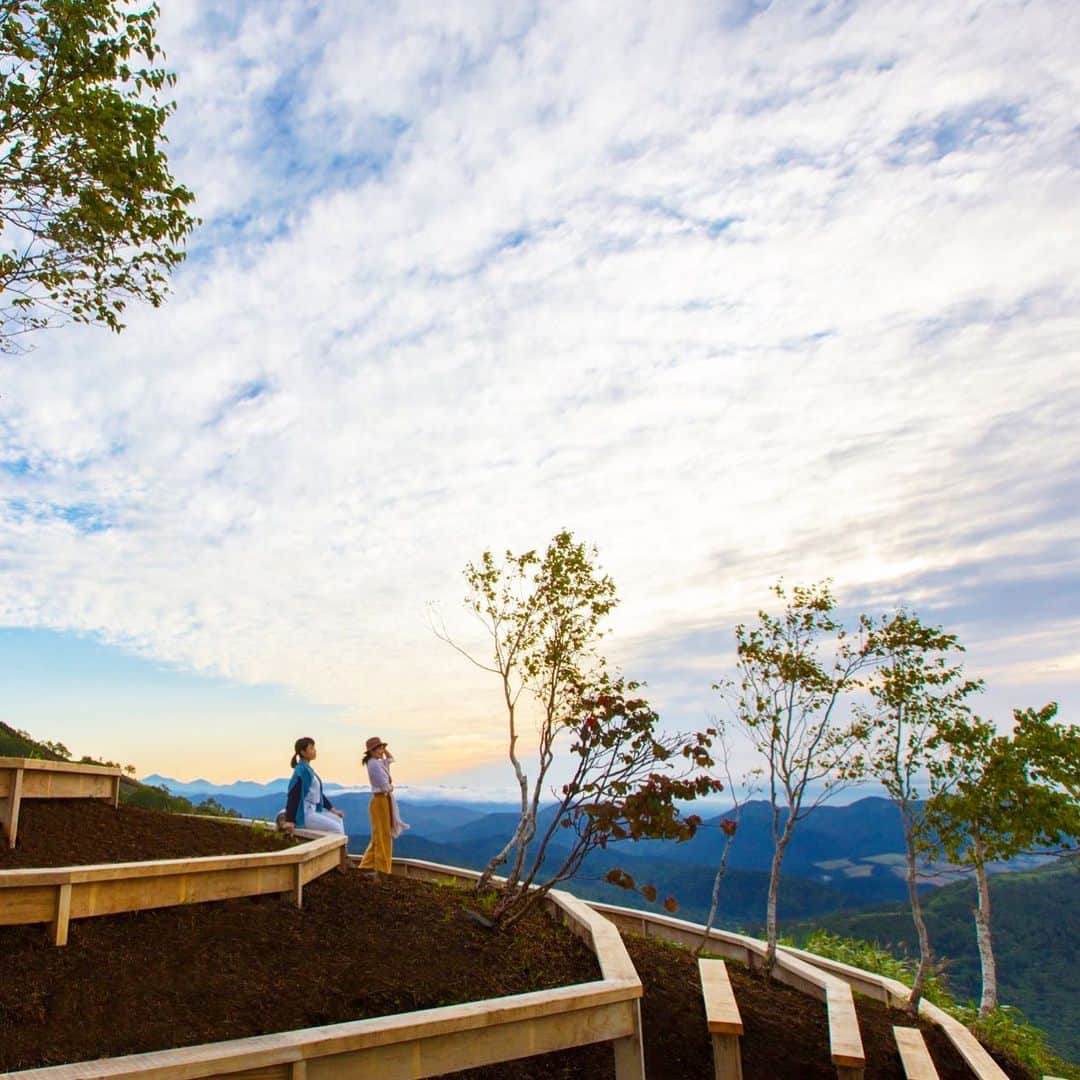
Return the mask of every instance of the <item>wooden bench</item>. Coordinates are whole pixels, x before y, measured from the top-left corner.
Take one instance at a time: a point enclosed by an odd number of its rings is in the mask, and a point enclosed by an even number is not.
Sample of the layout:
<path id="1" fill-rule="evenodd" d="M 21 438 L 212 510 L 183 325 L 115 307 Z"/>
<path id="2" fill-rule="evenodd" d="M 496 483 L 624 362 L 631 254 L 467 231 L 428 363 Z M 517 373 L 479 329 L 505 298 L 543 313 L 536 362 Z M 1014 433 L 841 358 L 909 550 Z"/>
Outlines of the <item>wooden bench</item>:
<path id="1" fill-rule="evenodd" d="M 716 1080 L 742 1080 L 741 1052 L 739 1039 L 744 1029 L 724 961 L 717 959 L 699 959 L 699 971 L 708 1027 L 712 1040 Z"/>
<path id="2" fill-rule="evenodd" d="M 838 1080 L 864 1080 L 865 1058 L 852 992 L 849 986 L 831 978 L 826 988 L 826 1002 L 829 1027 L 831 1060 L 836 1067 Z"/>
<path id="3" fill-rule="evenodd" d="M 15 848 L 18 831 L 19 813 L 22 801 L 31 798 L 88 798 L 103 799 L 118 805 L 121 774 L 120 768 L 65 762 L 58 762 L 24 758 L 0 757 L 0 826 L 7 835 L 9 847 Z"/>
<path id="4" fill-rule="evenodd" d="M 939 1075 L 927 1048 L 921 1031 L 916 1028 L 894 1027 L 893 1032 L 907 1080 L 939 1080 Z"/>

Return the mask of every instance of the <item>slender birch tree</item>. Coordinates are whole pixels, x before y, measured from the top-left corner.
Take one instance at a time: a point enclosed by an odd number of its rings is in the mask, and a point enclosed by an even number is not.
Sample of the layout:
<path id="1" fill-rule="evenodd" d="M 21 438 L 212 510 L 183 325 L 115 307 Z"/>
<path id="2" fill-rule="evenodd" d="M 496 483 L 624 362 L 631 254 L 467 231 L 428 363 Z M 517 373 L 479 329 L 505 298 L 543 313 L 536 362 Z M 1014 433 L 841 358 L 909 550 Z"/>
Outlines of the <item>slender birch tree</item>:
<path id="1" fill-rule="evenodd" d="M 602 622 L 617 604 L 614 581 L 597 568 L 597 550 L 575 540 L 571 531 L 561 530 L 541 556 L 535 549 L 518 555 L 508 550 L 501 560 L 486 550 L 477 563 L 468 563 L 464 571 L 468 592 L 464 603 L 484 628 L 492 651 L 480 659 L 453 641 L 441 623 L 434 627 L 435 633 L 478 667 L 497 676 L 505 709 L 508 755 L 520 796 L 519 819 L 511 837 L 489 862 L 478 883 L 478 889 L 486 888 L 499 867 L 509 864 L 505 887 L 512 891 L 520 881 L 528 847 L 536 835 L 538 811 L 555 753 L 555 745 L 568 717 L 575 714 L 580 688 L 594 683 L 604 664 L 595 649 L 604 632 Z M 537 745 L 534 771 L 530 779 L 519 743 L 528 728 L 526 703 L 535 706 Z"/>
<path id="2" fill-rule="evenodd" d="M 779 616 L 760 610 L 757 625 L 740 624 L 736 629 L 738 680 L 733 684 L 714 684 L 714 688 L 735 694 L 736 719 L 765 763 L 763 771 L 769 795 L 773 846 L 766 913 L 767 969 L 771 972 L 776 958 L 778 893 L 783 860 L 796 826 L 845 783 L 840 771 L 855 744 L 855 732 L 844 713 L 844 696 L 858 685 L 857 674 L 871 662 L 861 639 L 866 628 L 861 622 L 859 638 L 852 638 L 835 615 L 835 603 L 828 580 L 807 587 L 797 586 L 788 591 L 780 582 L 772 590 L 784 606 Z"/>
<path id="3" fill-rule="evenodd" d="M 845 775 L 857 781 L 872 780 L 880 783 L 899 810 L 904 835 L 907 890 L 920 951 L 920 959 L 907 1007 L 915 1015 L 934 961 L 918 888 L 918 862 L 922 822 L 920 785 L 942 769 L 938 754 L 939 733 L 971 715 L 965 700 L 982 686 L 981 682 L 965 679 L 957 657 L 964 651 L 956 636 L 922 624 L 917 615 L 901 610 L 873 625 L 866 638 L 865 654 L 878 664 L 867 684 L 872 706 L 856 705 L 858 742 L 854 753 L 843 769 Z"/>

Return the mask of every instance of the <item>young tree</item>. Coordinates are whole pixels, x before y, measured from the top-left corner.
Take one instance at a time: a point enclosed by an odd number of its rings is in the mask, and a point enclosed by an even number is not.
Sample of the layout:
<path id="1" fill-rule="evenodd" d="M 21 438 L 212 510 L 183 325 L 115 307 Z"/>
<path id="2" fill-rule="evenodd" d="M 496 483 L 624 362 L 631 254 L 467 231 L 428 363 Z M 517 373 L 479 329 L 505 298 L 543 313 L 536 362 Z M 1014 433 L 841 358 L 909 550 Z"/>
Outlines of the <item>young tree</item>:
<path id="1" fill-rule="evenodd" d="M 771 864 L 766 917 L 767 948 L 766 967 L 770 972 L 775 963 L 777 939 L 777 902 L 782 863 L 795 828 L 844 782 L 838 772 L 855 744 L 853 728 L 840 715 L 840 701 L 857 683 L 856 674 L 871 661 L 861 643 L 852 639 L 834 614 L 835 603 L 827 581 L 807 587 L 794 587 L 790 594 L 779 582 L 772 590 L 786 606 L 778 617 L 760 610 L 757 625 L 736 627 L 738 682 L 715 684 L 714 688 L 734 692 L 737 720 L 765 762 L 764 774 L 768 784 L 774 852 Z M 825 659 L 820 654 L 826 646 L 832 654 Z"/>
<path id="2" fill-rule="evenodd" d="M 754 770 L 742 777 L 741 783 L 736 783 L 732 776 L 731 763 L 731 748 L 724 724 L 719 722 L 714 730 L 714 741 L 718 742 L 721 766 L 728 791 L 732 799 L 732 810 L 720 820 L 719 827 L 724 836 L 723 844 L 712 887 L 709 912 L 705 925 L 705 931 L 695 952 L 699 956 L 706 950 L 709 933 L 714 925 L 718 912 L 722 884 L 727 872 L 731 851 L 737 836 L 744 804 L 756 790 L 756 783 L 760 770 Z"/>
<path id="3" fill-rule="evenodd" d="M 993 949 L 987 864 L 1035 851 L 1068 851 L 1080 836 L 1080 728 L 1053 722 L 1058 708 L 1053 702 L 1040 709 L 1015 710 L 1012 734 L 998 734 L 994 725 L 977 717 L 959 719 L 942 732 L 941 748 L 946 754 L 946 768 L 936 776 L 935 789 L 927 804 L 925 818 L 935 844 L 952 864 L 972 869 L 976 881 L 977 904 L 973 912 L 982 973 L 980 1016 L 992 1012 L 998 1005 L 996 962 Z"/>
<path id="4" fill-rule="evenodd" d="M 659 716 L 644 699 L 633 696 L 640 684 L 600 676 L 594 685 L 576 687 L 572 696 L 573 708 L 557 719 L 558 726 L 574 738 L 569 748 L 574 770 L 567 783 L 553 793 L 555 806 L 544 810 L 547 825 L 540 830 L 519 879 L 505 885 L 493 911 L 495 921 L 508 928 L 554 887 L 576 875 L 591 852 L 622 840 L 667 839 L 679 842 L 692 838 L 701 822 L 697 815 L 682 815 L 676 801 L 688 801 L 720 791 L 723 785 L 705 772 L 713 763 L 709 753 L 713 731 L 669 735 L 659 732 Z M 618 869 L 609 872 L 607 880 L 625 887 L 637 887 L 628 874 Z M 640 889 L 647 898 L 655 899 L 655 889 L 647 884 Z M 664 902 L 670 911 L 675 907 L 673 897 Z"/>
<path id="5" fill-rule="evenodd" d="M 156 3 L 134 13 L 123 0 L 4 0 L 0 5 L 0 350 L 13 351 L 18 336 L 68 318 L 85 323 L 97 322 L 119 332 L 125 304 L 133 297 L 159 306 L 164 296 L 168 272 L 183 259 L 182 244 L 197 221 L 186 211 L 194 196 L 171 176 L 163 149 L 163 125 L 175 106 L 160 96 L 175 80 L 160 64 L 164 55 L 155 40 Z"/>
<path id="6" fill-rule="evenodd" d="M 967 696 L 982 688 L 980 682 L 965 679 L 955 656 L 964 651 L 956 636 L 922 624 L 917 616 L 902 610 L 876 624 L 863 620 L 869 628 L 864 653 L 878 664 L 875 676 L 867 682 L 873 707 L 856 706 L 858 744 L 842 773 L 853 780 L 873 780 L 880 783 L 899 809 L 904 836 L 908 895 L 919 944 L 920 958 L 907 1009 L 915 1015 L 928 976 L 932 970 L 932 952 L 917 885 L 918 854 L 921 823 L 920 778 L 940 771 L 937 746 L 940 731 L 968 717 Z"/>
<path id="7" fill-rule="evenodd" d="M 464 574 L 468 588 L 466 607 L 477 617 L 490 640 L 490 659 L 478 659 L 454 642 L 440 623 L 434 627 L 436 634 L 480 668 L 496 675 L 500 680 L 507 721 L 508 755 L 520 792 L 520 813 L 514 833 L 484 870 L 477 888 L 486 888 L 497 869 L 509 862 L 506 889 L 513 890 L 520 879 L 528 846 L 535 836 L 538 809 L 554 757 L 556 740 L 577 708 L 581 688 L 594 683 L 603 666 L 595 648 L 603 633 L 601 623 L 617 603 L 613 580 L 596 568 L 597 550 L 576 541 L 567 529 L 557 533 L 542 557 L 533 549 L 518 556 L 508 550 L 501 562 L 486 550 L 477 564 L 467 564 Z M 523 724 L 524 698 L 538 707 L 536 769 L 530 782 L 519 747 Z"/>

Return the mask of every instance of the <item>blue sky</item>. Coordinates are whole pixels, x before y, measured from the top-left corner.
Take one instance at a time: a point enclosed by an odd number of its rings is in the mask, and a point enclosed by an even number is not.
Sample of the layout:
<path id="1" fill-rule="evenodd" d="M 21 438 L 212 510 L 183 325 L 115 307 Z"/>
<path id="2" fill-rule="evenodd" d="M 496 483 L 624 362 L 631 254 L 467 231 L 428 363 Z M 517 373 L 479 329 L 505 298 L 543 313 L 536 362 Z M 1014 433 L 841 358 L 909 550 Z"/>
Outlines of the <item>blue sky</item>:
<path id="1" fill-rule="evenodd" d="M 123 336 L 75 326 L 39 335 L 30 354 L 0 358 L 0 617 L 5 721 L 151 771 L 221 780 L 277 776 L 297 734 L 316 735 L 327 775 L 352 783 L 367 734 L 394 738 L 402 781 L 499 783 L 502 742 L 498 692 L 431 635 L 429 602 L 466 638 L 460 569 L 484 549 L 540 547 L 562 526 L 595 543 L 620 592 L 608 655 L 652 687 L 653 700 L 673 724 L 696 724 L 718 705 L 709 687 L 730 661 L 732 626 L 767 601 L 770 583 L 833 577 L 845 607 L 881 611 L 900 601 L 961 634 L 993 715 L 1056 698 L 1074 718 L 1080 695 L 1078 497 L 1080 139 L 1075 121 L 1080 15 L 1056 3 L 619 4 L 451 3 L 435 5 L 188 2 L 163 11 L 159 35 L 178 78 L 169 155 L 204 219 L 165 308 L 133 310 Z"/>

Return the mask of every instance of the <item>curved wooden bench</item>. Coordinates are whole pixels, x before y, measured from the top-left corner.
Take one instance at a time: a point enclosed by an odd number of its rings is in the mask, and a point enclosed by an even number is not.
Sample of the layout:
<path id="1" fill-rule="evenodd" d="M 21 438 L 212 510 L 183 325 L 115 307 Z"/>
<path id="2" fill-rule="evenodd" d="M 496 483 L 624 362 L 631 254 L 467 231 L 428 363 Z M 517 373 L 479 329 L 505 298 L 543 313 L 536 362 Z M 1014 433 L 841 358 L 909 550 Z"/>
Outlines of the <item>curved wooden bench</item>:
<path id="1" fill-rule="evenodd" d="M 341 835 L 325 835 L 285 850 L 244 854 L 54 868 L 39 868 L 0 871 L 0 925 L 49 924 L 55 945 L 66 945 L 70 920 L 186 904 L 273 893 L 285 894 L 299 907 L 304 885 L 332 868 L 345 865 L 347 838 Z"/>
<path id="2" fill-rule="evenodd" d="M 310 1080 L 348 1076 L 377 1076 L 381 1080 L 414 1080 L 598 1042 L 613 1043 L 617 1080 L 644 1080 L 639 1000 L 643 989 L 615 926 L 573 896 L 554 891 L 545 899 L 553 913 L 594 948 L 603 976 L 601 980 L 560 988 L 408 1013 L 190 1047 L 9 1073 L 24 1080 L 75 1080 L 129 1078 L 148 1080 L 197 1080 L 208 1077 L 228 1077 L 232 1080 Z"/>
<path id="3" fill-rule="evenodd" d="M 791 985 L 813 994 L 812 983 L 807 980 L 805 969 L 817 970 L 840 979 L 857 991 L 896 1007 L 905 1007 L 911 990 L 898 981 L 787 946 L 778 949 L 778 964 L 773 976 Z M 647 936 L 654 936 L 696 948 L 706 936 L 703 926 L 670 917 L 591 901 L 590 906 L 604 914 L 622 928 Z M 963 1058 L 978 1080 L 1008 1080 L 1007 1076 L 967 1027 L 926 999 L 920 1001 L 919 1014 L 940 1027 Z M 709 951 L 740 961 L 752 967 L 761 967 L 766 943 L 743 935 L 714 929 L 709 931 L 706 939 Z M 793 961 L 798 961 L 802 966 L 793 968 Z"/>
<path id="4" fill-rule="evenodd" d="M 0 757 L 0 826 L 7 835 L 9 847 L 14 848 L 16 844 L 20 807 L 23 800 L 31 798 L 92 798 L 109 800 L 116 806 L 118 802 L 121 776 L 121 768 L 23 758 Z"/>

